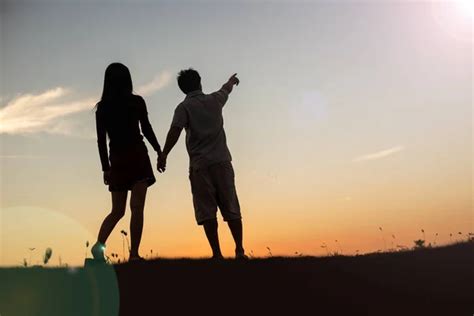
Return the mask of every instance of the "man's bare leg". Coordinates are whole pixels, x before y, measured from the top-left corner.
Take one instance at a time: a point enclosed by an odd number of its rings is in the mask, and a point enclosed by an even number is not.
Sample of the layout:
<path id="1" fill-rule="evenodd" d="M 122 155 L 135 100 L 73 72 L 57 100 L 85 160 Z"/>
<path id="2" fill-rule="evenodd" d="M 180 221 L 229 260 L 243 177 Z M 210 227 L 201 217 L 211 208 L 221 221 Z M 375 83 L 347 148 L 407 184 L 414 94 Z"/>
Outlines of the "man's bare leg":
<path id="1" fill-rule="evenodd" d="M 221 258 L 223 257 L 221 252 L 218 235 L 218 226 L 217 219 L 212 219 L 214 220 L 208 220 L 203 223 L 205 233 L 211 247 L 213 254 L 213 258 Z"/>
<path id="2" fill-rule="evenodd" d="M 228 225 L 231 231 L 234 240 L 236 245 L 235 254 L 236 254 L 236 258 L 246 258 L 245 253 L 243 246 L 243 228 L 242 221 L 241 219 L 238 219 L 234 220 L 230 220 L 228 221 Z"/>

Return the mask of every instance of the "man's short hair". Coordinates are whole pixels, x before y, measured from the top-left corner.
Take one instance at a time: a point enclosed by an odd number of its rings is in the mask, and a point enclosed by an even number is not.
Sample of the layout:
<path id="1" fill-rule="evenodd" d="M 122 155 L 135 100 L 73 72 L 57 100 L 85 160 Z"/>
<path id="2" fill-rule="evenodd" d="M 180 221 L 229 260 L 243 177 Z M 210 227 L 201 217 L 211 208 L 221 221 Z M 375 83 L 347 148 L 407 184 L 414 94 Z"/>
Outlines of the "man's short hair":
<path id="1" fill-rule="evenodd" d="M 189 68 L 190 69 L 182 70 L 180 71 L 177 78 L 179 88 L 181 89 L 183 93 L 187 94 L 190 92 L 201 89 L 201 78 L 199 74 L 195 69 Z"/>

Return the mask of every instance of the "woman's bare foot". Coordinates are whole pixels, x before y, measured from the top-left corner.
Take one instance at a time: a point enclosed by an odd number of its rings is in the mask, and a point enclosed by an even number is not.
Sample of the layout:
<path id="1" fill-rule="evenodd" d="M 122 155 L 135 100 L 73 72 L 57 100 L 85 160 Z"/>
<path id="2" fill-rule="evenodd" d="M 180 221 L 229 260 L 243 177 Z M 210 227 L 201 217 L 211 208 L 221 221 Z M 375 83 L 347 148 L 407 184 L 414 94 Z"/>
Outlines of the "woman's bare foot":
<path id="1" fill-rule="evenodd" d="M 106 261 L 104 251 L 105 253 L 105 244 L 99 243 L 101 242 L 97 242 L 92 246 L 91 251 L 92 255 L 94 259 L 94 260 L 105 263 Z"/>

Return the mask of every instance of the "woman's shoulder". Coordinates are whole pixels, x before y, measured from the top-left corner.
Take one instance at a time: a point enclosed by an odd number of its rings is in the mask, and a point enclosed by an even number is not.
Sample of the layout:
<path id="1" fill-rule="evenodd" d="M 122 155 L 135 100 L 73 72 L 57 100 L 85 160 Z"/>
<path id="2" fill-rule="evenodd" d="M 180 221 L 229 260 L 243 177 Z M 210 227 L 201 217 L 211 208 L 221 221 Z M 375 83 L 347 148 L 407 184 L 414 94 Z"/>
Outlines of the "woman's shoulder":
<path id="1" fill-rule="evenodd" d="M 146 107 L 144 99 L 140 95 L 131 94 L 131 95 L 118 98 L 104 100 L 100 100 L 96 105 L 96 114 L 100 114 L 111 111 L 115 111 L 117 109 L 125 107 L 126 108 L 137 108 L 141 109 Z"/>
<path id="2" fill-rule="evenodd" d="M 96 115 L 101 115 L 104 111 L 105 102 L 103 100 L 99 100 L 95 105 L 94 107 Z"/>
<path id="3" fill-rule="evenodd" d="M 143 107 L 145 104 L 145 102 L 143 98 L 139 95 L 131 94 L 127 99 L 127 100 L 129 104 L 134 106 Z"/>
<path id="4" fill-rule="evenodd" d="M 144 98 L 139 95 L 132 94 L 130 99 L 133 101 L 131 103 L 139 109 L 141 110 L 145 110 L 146 112 L 146 104 Z"/>
<path id="5" fill-rule="evenodd" d="M 136 102 L 143 103 L 145 102 L 142 96 L 134 94 L 133 94 L 130 96 L 131 100 L 132 100 Z"/>

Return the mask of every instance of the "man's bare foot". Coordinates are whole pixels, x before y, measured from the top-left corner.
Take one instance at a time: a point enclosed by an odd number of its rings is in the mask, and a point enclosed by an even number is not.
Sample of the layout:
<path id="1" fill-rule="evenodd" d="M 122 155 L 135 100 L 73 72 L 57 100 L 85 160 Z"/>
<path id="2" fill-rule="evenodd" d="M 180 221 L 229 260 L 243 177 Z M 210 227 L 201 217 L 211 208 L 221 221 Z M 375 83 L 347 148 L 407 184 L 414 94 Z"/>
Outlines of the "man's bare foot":
<path id="1" fill-rule="evenodd" d="M 213 260 L 223 260 L 224 258 L 222 254 L 217 254 L 219 255 L 214 255 L 210 258 Z"/>
<path id="2" fill-rule="evenodd" d="M 235 259 L 244 260 L 250 259 L 249 258 L 247 255 L 246 256 L 244 250 L 241 250 L 237 251 L 236 249 L 235 255 Z"/>
<path id="3" fill-rule="evenodd" d="M 144 258 L 138 255 L 134 255 L 132 256 L 132 255 L 130 256 L 128 261 L 131 262 L 140 262 L 147 261 Z"/>

